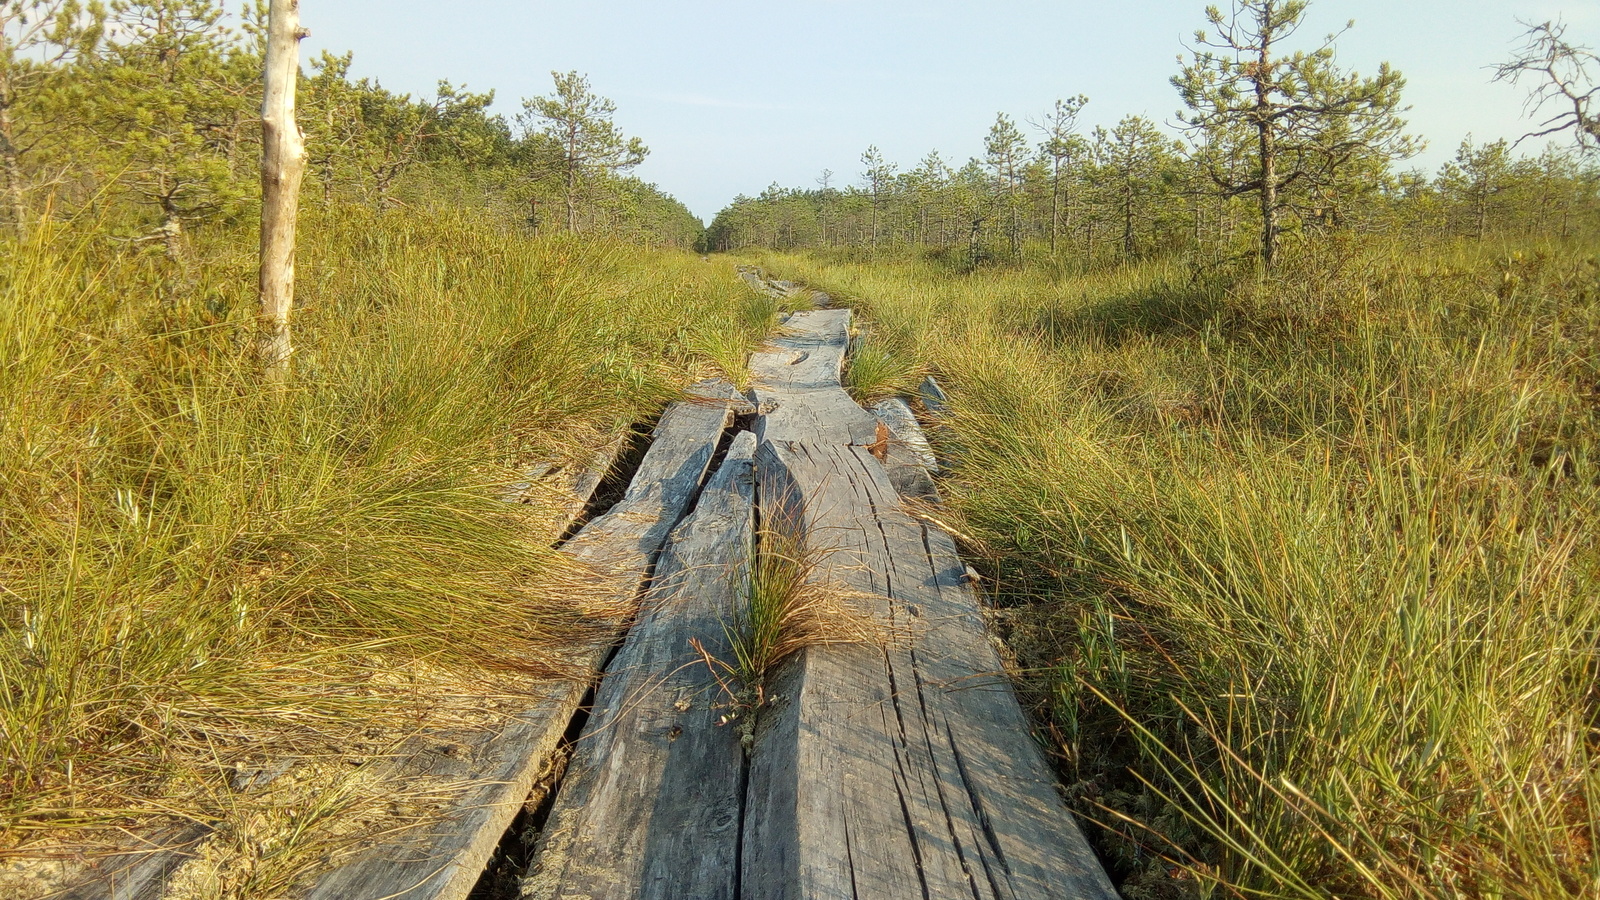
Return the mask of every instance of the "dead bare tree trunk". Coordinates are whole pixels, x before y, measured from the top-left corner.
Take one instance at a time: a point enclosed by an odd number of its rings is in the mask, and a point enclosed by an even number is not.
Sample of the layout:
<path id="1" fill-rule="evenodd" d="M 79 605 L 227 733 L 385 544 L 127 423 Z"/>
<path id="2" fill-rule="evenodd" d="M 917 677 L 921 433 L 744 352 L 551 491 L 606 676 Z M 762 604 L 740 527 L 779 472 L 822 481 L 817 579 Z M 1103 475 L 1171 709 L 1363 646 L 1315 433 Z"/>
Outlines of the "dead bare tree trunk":
<path id="1" fill-rule="evenodd" d="M 267 380 L 280 383 L 288 378 L 292 348 L 290 326 L 294 295 L 294 257 L 299 193 L 305 169 L 304 139 L 295 117 L 299 41 L 308 34 L 299 26 L 299 0 L 270 0 L 263 106 L 262 208 L 260 262 L 260 333 L 258 351 Z"/>
<path id="2" fill-rule="evenodd" d="M 1275 267 L 1277 258 L 1278 221 L 1278 189 L 1276 131 L 1276 123 L 1271 114 L 1271 102 L 1269 97 L 1272 86 L 1269 81 L 1273 69 L 1270 54 L 1272 36 L 1265 24 L 1271 11 L 1263 14 L 1263 24 L 1257 67 L 1261 74 L 1255 79 L 1256 97 L 1255 126 L 1258 132 L 1260 160 L 1260 184 L 1258 193 L 1262 220 L 1261 257 L 1265 269 L 1270 271 Z"/>

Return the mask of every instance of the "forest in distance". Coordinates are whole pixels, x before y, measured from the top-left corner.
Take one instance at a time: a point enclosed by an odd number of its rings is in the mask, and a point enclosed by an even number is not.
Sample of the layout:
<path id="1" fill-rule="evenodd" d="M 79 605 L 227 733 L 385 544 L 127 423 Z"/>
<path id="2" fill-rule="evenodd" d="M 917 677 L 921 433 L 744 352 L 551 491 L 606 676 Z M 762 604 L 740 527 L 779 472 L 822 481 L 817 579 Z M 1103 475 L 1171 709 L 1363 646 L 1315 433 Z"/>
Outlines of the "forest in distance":
<path id="1" fill-rule="evenodd" d="M 1094 128 L 1093 85 L 1065 85 L 1051 109 L 996 116 L 977 158 L 897 161 L 868 146 L 856 171 L 737 197 L 707 223 L 639 172 L 650 142 L 582 71 L 551 71 L 550 90 L 497 115 L 494 91 L 444 80 L 426 97 L 399 93 L 357 72 L 353 55 L 323 52 L 293 75 L 305 160 L 293 294 L 293 353 L 267 365 L 258 290 L 268 0 L 0 0 L 0 896 L 49 896 L 65 863 L 121 850 L 129 837 L 200 822 L 210 831 L 204 873 L 171 900 L 292 898 L 353 840 L 347 822 L 427 816 L 427 797 L 379 796 L 354 775 L 504 673 L 567 678 L 564 649 L 628 614 L 588 603 L 580 576 L 553 547 L 568 526 L 554 501 L 503 502 L 534 471 L 571 471 L 642 428 L 700 378 L 748 384 L 747 359 L 815 289 L 850 307 L 856 324 L 843 380 L 856 400 L 917 399 L 930 374 L 949 397 L 933 439 L 947 521 L 978 576 L 1018 692 L 1083 830 L 1125 900 L 1542 900 L 1600 895 L 1600 327 L 1600 60 L 1588 18 L 1509 23 L 1505 57 L 1475 62 L 1527 97 L 1525 137 L 1414 134 L 1402 58 L 1366 74 L 1346 69 L 1307 12 L 1340 19 L 1338 0 L 1245 0 L 1203 9 L 1169 76 L 1172 120 L 1133 114 Z M 787 300 L 750 288 L 735 265 L 801 285 Z M 1456 148 L 1437 168 L 1416 167 L 1425 139 Z M 261 789 L 250 778 L 285 759 L 290 774 Z"/>
<path id="2" fill-rule="evenodd" d="M 0 90 L 0 164 L 6 175 L 4 214 L 14 231 L 25 234 L 35 216 L 59 222 L 94 221 L 132 241 L 158 240 L 169 254 L 182 255 L 184 231 L 247 222 L 259 200 L 261 73 L 265 49 L 265 3 L 249 2 L 234 10 L 212 0 L 95 3 L 10 0 L 0 10 L 5 40 Z M 496 96 L 441 80 L 433 96 L 398 95 L 371 78 L 351 77 L 352 55 L 323 52 L 301 76 L 298 103 L 311 177 L 306 194 L 324 205 L 358 204 L 380 212 L 429 202 L 484 209 L 509 224 L 600 232 L 651 245 L 692 248 L 702 226 L 680 202 L 626 173 L 645 159 L 648 147 L 607 127 L 612 106 L 577 73 L 555 73 L 552 95 L 524 100 L 514 123 L 488 111 Z M 582 143 L 563 143 L 563 127 L 581 121 Z"/>
<path id="3" fill-rule="evenodd" d="M 1600 179 L 1583 67 L 1594 65 L 1592 53 L 1568 42 L 1559 23 L 1532 29 L 1523 54 L 1498 66 L 1498 79 L 1528 79 L 1550 120 L 1569 125 L 1578 142 L 1543 127 L 1520 141 L 1461 139 L 1452 159 L 1433 172 L 1403 167 L 1426 143 L 1404 129 L 1403 76 L 1387 67 L 1371 79 L 1336 68 L 1331 38 L 1315 51 L 1278 59 L 1272 75 L 1258 78 L 1249 67 L 1264 35 L 1281 40 L 1299 30 L 1301 11 L 1286 3 L 1251 36 L 1232 29 L 1197 34 L 1199 48 L 1172 81 L 1186 107 L 1171 128 L 1136 113 L 1086 131 L 1077 124 L 1090 98 L 1077 94 L 1022 122 L 1000 112 L 983 141 L 984 155 L 958 164 L 933 150 L 912 166 L 900 167 L 872 145 L 862 155 L 858 182 L 840 185 L 837 173 L 824 169 L 814 186 L 787 187 L 774 183 L 755 197 L 740 195 L 710 222 L 703 244 L 721 252 L 759 246 L 784 250 L 846 248 L 923 250 L 973 267 L 988 262 L 1022 262 L 1027 247 L 1041 259 L 1069 259 L 1077 266 L 1096 267 L 1186 252 L 1219 259 L 1258 243 L 1263 227 L 1288 240 L 1373 231 L 1464 237 L 1570 235 L 1593 226 Z M 1276 164 L 1270 177 L 1260 167 L 1264 156 Z M 1257 88 L 1277 99 L 1258 105 Z M 1260 142 L 1269 135 L 1275 146 L 1264 155 Z M 1220 11 L 1210 19 L 1214 29 L 1224 25 Z"/>

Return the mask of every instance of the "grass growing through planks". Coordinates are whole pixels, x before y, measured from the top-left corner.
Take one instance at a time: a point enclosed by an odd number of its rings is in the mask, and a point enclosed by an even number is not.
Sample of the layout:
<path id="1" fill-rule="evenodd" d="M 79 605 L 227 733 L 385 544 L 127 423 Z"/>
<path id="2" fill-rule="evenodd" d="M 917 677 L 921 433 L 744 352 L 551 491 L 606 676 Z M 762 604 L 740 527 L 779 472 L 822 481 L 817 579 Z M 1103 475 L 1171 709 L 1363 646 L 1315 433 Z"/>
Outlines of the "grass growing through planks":
<path id="1" fill-rule="evenodd" d="M 752 751 L 759 712 L 771 699 L 768 680 L 783 662 L 804 649 L 827 644 L 862 643 L 876 640 L 876 629 L 868 616 L 852 608 L 843 593 L 816 579 L 823 555 L 808 542 L 802 513 L 794 504 L 778 501 L 762 505 L 744 598 L 724 626 L 729 649 L 729 659 L 717 659 L 695 643 L 728 699 L 731 711 L 723 721 L 734 723 L 746 752 Z"/>
<path id="2" fill-rule="evenodd" d="M 764 510 L 757 534 L 745 602 L 736 610 L 727 628 L 732 658 L 732 673 L 749 695 L 748 705 L 758 710 L 765 702 L 765 680 L 781 661 L 812 641 L 817 631 L 816 611 L 823 595 L 812 579 L 817 565 L 816 554 L 808 547 L 801 516 L 791 508 L 779 503 Z"/>
<path id="3" fill-rule="evenodd" d="M 614 610 L 589 608 L 550 543 L 560 525 L 555 509 L 496 499 L 535 459 L 575 463 L 619 428 L 654 411 L 690 379 L 710 374 L 706 345 L 746 350 L 771 330 L 771 311 L 725 270 L 692 257 L 556 236 L 532 240 L 448 210 L 372 212 L 311 207 L 305 216 L 293 384 L 264 389 L 253 364 L 253 237 L 225 228 L 195 232 L 192 261 L 180 271 L 158 255 L 62 225 L 26 243 L 0 242 L 0 744 L 0 853 L 82 826 L 135 824 L 143 817 L 195 818 L 243 828 L 252 802 L 229 786 L 236 767 L 323 754 L 376 755 L 381 736 L 411 729 L 438 692 L 461 693 L 497 672 L 562 672 L 564 647 Z M 258 882 L 241 895 L 275 890 Z"/>
<path id="4" fill-rule="evenodd" d="M 1156 262 L 1100 273 L 993 269 L 959 277 L 922 261 L 843 266 L 800 257 L 766 257 L 764 266 L 858 301 L 876 329 L 938 369 L 957 408 L 946 493 L 969 532 L 996 550 L 992 565 L 1029 695 L 1051 730 L 1076 801 L 1129 897 L 1555 898 L 1592 896 L 1600 886 L 1600 670 L 1600 548 L 1594 529 L 1600 503 L 1600 267 L 1590 244 L 1409 246 L 1372 238 L 1300 248 L 1274 277 Z"/>
<path id="5" fill-rule="evenodd" d="M 846 361 L 842 379 L 845 388 L 851 397 L 862 403 L 911 393 L 925 373 L 910 354 L 896 349 L 874 336 L 863 334 L 853 344 Z"/>
<path id="6" fill-rule="evenodd" d="M 816 553 L 808 547 L 800 514 L 779 502 L 772 510 L 763 509 L 751 549 L 751 559 L 741 601 L 724 624 L 729 659 L 715 657 L 696 639 L 690 640 L 726 696 L 728 712 L 720 723 L 734 725 L 746 754 L 753 750 L 758 713 L 768 700 L 766 679 L 784 659 L 805 646 L 807 636 L 816 630 L 815 611 L 823 595 L 811 578 L 817 563 Z"/>

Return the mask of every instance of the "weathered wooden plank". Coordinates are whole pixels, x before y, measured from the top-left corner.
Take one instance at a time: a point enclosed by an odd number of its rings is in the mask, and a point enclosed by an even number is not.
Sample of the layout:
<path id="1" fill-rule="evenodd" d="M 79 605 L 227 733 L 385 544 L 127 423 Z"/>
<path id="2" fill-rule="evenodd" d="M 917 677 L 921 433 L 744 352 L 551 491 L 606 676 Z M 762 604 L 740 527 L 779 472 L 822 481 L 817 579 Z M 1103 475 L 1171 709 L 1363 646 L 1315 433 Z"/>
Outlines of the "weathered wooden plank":
<path id="1" fill-rule="evenodd" d="M 894 442 L 906 448 L 917 463 L 930 472 L 936 472 L 939 467 L 937 459 L 918 422 L 914 413 L 903 398 L 893 397 L 876 401 L 871 406 L 871 411 L 889 430 Z"/>
<path id="2" fill-rule="evenodd" d="M 463 898 L 470 891 L 565 730 L 589 685 L 583 681 L 567 681 L 534 685 L 527 708 L 511 716 L 506 726 L 469 732 L 456 730 L 427 733 L 410 740 L 392 775 L 399 781 L 428 784 L 449 812 L 392 840 L 366 849 L 319 880 L 307 896 L 313 900 L 356 897 Z M 624 602 L 636 598 L 649 569 L 668 534 L 690 506 L 731 417 L 732 387 L 718 383 L 699 386 L 692 397 L 669 408 L 657 425 L 652 443 L 622 501 L 589 524 L 564 546 L 562 551 L 592 565 L 594 591 Z M 597 670 L 616 638 L 606 634 L 576 654 L 580 662 Z"/>
<path id="3" fill-rule="evenodd" d="M 768 290 L 767 284 L 760 270 L 749 267 L 745 267 L 741 266 L 738 270 L 738 276 L 756 290 L 764 292 Z"/>
<path id="4" fill-rule="evenodd" d="M 769 346 L 751 356 L 750 369 L 759 415 L 755 428 L 759 440 L 804 440 L 817 442 L 870 444 L 876 439 L 877 421 L 840 389 L 840 376 L 848 341 L 850 309 L 829 309 L 797 313 Z"/>
<path id="5" fill-rule="evenodd" d="M 534 869 L 521 890 L 527 900 L 586 897 L 720 900 L 736 896 L 743 757 L 734 728 L 719 727 L 717 707 L 724 698 L 714 676 L 690 642 L 696 640 L 717 659 L 729 657 L 725 625 L 744 593 L 752 544 L 754 511 L 753 434 L 740 433 L 691 517 L 677 529 L 663 554 L 640 617 L 607 672 L 541 840 Z"/>
<path id="6" fill-rule="evenodd" d="M 891 440 L 879 455 L 897 492 L 904 498 L 938 502 L 939 495 L 932 476 L 938 469 L 937 460 L 911 408 L 903 399 L 896 397 L 877 401 L 871 405 L 872 414 L 888 429 Z"/>
<path id="7" fill-rule="evenodd" d="M 563 550 L 593 565 L 614 567 L 629 578 L 642 573 L 638 568 L 653 559 L 698 492 L 721 437 L 732 422 L 735 405 L 744 401 L 727 382 L 713 381 L 697 385 L 686 400 L 673 404 L 658 422 L 651 445 L 622 500 L 608 512 L 588 524 L 564 546 Z"/>
<path id="8" fill-rule="evenodd" d="M 522 479 L 507 486 L 504 497 L 509 502 L 531 503 L 538 502 L 552 506 L 559 514 L 557 534 L 564 534 L 584 511 L 628 442 L 629 434 L 625 429 L 590 454 L 587 464 L 580 468 L 565 469 L 554 463 L 542 462 L 528 468 Z"/>
<path id="9" fill-rule="evenodd" d="M 918 390 L 918 395 L 929 412 L 939 414 L 947 414 L 949 405 L 948 397 L 932 375 L 927 375 L 920 384 Z"/>
<path id="10" fill-rule="evenodd" d="M 816 357 L 843 352 L 846 319 L 830 311 L 797 315 L 772 349 L 752 360 L 756 397 L 763 412 L 756 466 L 764 505 L 786 495 L 801 510 L 810 540 L 825 554 L 814 578 L 849 594 L 884 624 L 883 644 L 810 647 L 791 664 L 774 690 L 784 699 L 764 712 L 750 766 L 741 861 L 743 898 L 969 897 L 974 898 L 1115 898 L 1114 891 L 1055 790 L 1055 782 L 990 644 L 952 542 L 943 532 L 904 513 L 886 469 L 869 449 L 877 420 L 857 407 L 849 413 L 835 378 L 804 366 Z M 845 422 L 815 429 L 812 423 L 830 413 Z"/>
<path id="11" fill-rule="evenodd" d="M 191 823 L 162 831 L 146 837 L 147 845 L 105 857 L 86 861 L 76 875 L 77 883 L 69 888 L 31 895 L 52 900 L 159 900 L 179 868 L 197 855 L 200 849 L 212 834 L 212 829 L 203 823 Z"/>

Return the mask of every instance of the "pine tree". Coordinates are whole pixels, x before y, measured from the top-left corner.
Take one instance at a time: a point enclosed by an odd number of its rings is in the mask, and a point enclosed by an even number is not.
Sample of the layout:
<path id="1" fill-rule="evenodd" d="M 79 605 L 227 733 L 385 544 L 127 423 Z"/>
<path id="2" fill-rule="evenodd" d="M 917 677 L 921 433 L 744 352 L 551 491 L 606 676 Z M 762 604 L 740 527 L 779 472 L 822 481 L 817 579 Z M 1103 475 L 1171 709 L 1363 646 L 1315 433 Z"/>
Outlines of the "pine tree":
<path id="1" fill-rule="evenodd" d="M 1238 0 L 1228 18 L 1214 5 L 1205 11 L 1216 37 L 1199 30 L 1192 59 L 1172 81 L 1189 111 L 1178 116 L 1190 129 L 1208 132 L 1214 144 L 1239 139 L 1242 125 L 1249 139 L 1236 150 L 1248 163 L 1243 177 L 1215 168 L 1208 173 L 1223 196 L 1255 195 L 1261 219 L 1260 255 L 1267 269 L 1274 265 L 1285 213 L 1294 209 L 1296 199 L 1336 184 L 1342 171 L 1361 162 L 1386 168 L 1390 161 L 1413 155 L 1419 142 L 1403 133 L 1404 123 L 1397 115 L 1404 78 L 1384 63 L 1372 79 L 1342 72 L 1334 65 L 1334 34 L 1312 51 L 1285 54 L 1280 45 L 1294 36 L 1302 25 L 1308 0 Z"/>
<path id="2" fill-rule="evenodd" d="M 998 116 L 985 141 L 986 162 L 994 176 L 995 184 L 1008 212 L 1008 240 L 1012 259 L 1018 259 L 1021 255 L 1020 195 L 1024 181 L 1024 170 L 1027 160 L 1027 142 L 1013 121 L 1002 112 Z"/>
<path id="3" fill-rule="evenodd" d="M 564 74 L 552 71 L 556 91 L 550 96 L 523 100 L 524 111 L 517 119 L 527 133 L 533 133 L 536 128 L 557 148 L 564 189 L 567 230 L 578 231 L 577 201 L 580 188 L 588 181 L 605 177 L 638 166 L 648 154 L 648 149 L 639 138 L 626 138 L 611 121 L 616 108 L 613 102 L 593 93 L 587 78 L 573 71 Z"/>
<path id="4" fill-rule="evenodd" d="M 238 143 L 228 126 L 247 118 L 255 105 L 246 86 L 230 82 L 238 73 L 228 65 L 228 55 L 238 48 L 238 35 L 222 23 L 223 11 L 213 0 L 120 0 L 111 7 L 114 25 L 105 55 L 96 65 L 94 88 L 84 100 L 95 130 L 94 140 L 110 155 L 109 168 L 121 171 L 124 187 L 159 214 L 158 233 L 172 258 L 181 257 L 183 224 L 230 212 L 247 194 L 247 183 L 232 176 Z"/>
<path id="5" fill-rule="evenodd" d="M 262 196 L 260 231 L 259 303 L 261 331 L 258 340 L 258 351 L 267 379 L 280 382 L 288 379 L 293 348 L 290 331 L 295 291 L 295 253 L 300 189 L 305 168 L 304 135 L 298 123 L 296 105 L 300 75 L 299 43 L 307 34 L 299 25 L 299 0 L 272 0 L 263 56 L 264 90 L 261 118 L 263 151 L 260 165 Z"/>
<path id="6" fill-rule="evenodd" d="M 861 174 L 863 185 L 871 198 L 871 213 L 870 244 L 874 255 L 878 247 L 880 238 L 880 222 L 882 206 L 892 184 L 897 167 L 891 163 L 886 162 L 877 145 L 871 145 L 861 155 L 861 163 L 865 167 Z"/>
<path id="7" fill-rule="evenodd" d="M 1063 228 L 1070 229 L 1072 208 L 1070 194 L 1073 164 L 1082 158 L 1087 149 L 1087 144 L 1075 131 L 1077 118 L 1089 100 L 1084 94 L 1070 98 L 1057 100 L 1052 110 L 1041 122 L 1033 123 L 1044 135 L 1045 139 L 1039 146 L 1040 154 L 1050 161 L 1049 179 L 1051 202 L 1050 215 L 1049 244 L 1052 255 L 1057 251 L 1058 237 Z"/>
<path id="8" fill-rule="evenodd" d="M 936 149 L 928 153 L 907 176 L 912 192 L 916 195 L 917 230 L 920 241 L 927 243 L 930 229 L 929 218 L 947 189 L 950 177 L 950 169 Z M 945 242 L 941 229 L 941 243 Z M 941 226 L 944 219 L 941 213 Z"/>
<path id="9" fill-rule="evenodd" d="M 1140 235 L 1146 225 L 1155 222 L 1160 199 L 1169 188 L 1178 160 L 1175 143 L 1146 118 L 1127 115 L 1111 131 L 1098 127 L 1094 133 L 1094 151 L 1100 170 L 1102 195 L 1120 230 L 1123 256 L 1128 259 L 1137 256 L 1141 249 Z"/>
<path id="10" fill-rule="evenodd" d="M 1454 159 L 1442 167 L 1438 179 L 1439 189 L 1447 199 L 1464 205 L 1469 213 L 1474 237 L 1480 240 L 1487 234 L 1491 208 L 1496 197 L 1508 190 L 1513 174 L 1512 160 L 1508 143 L 1503 139 L 1475 147 L 1470 136 L 1461 143 Z"/>
<path id="11" fill-rule="evenodd" d="M 5 175 L 5 203 L 12 225 L 19 235 L 27 234 L 26 186 L 21 161 L 36 135 L 24 135 L 47 125 L 38 114 L 19 120 L 19 112 L 35 100 L 37 94 L 63 75 L 67 66 L 94 49 L 103 31 L 105 11 L 99 3 L 92 3 L 86 8 L 76 0 L 0 0 L 0 169 Z"/>

